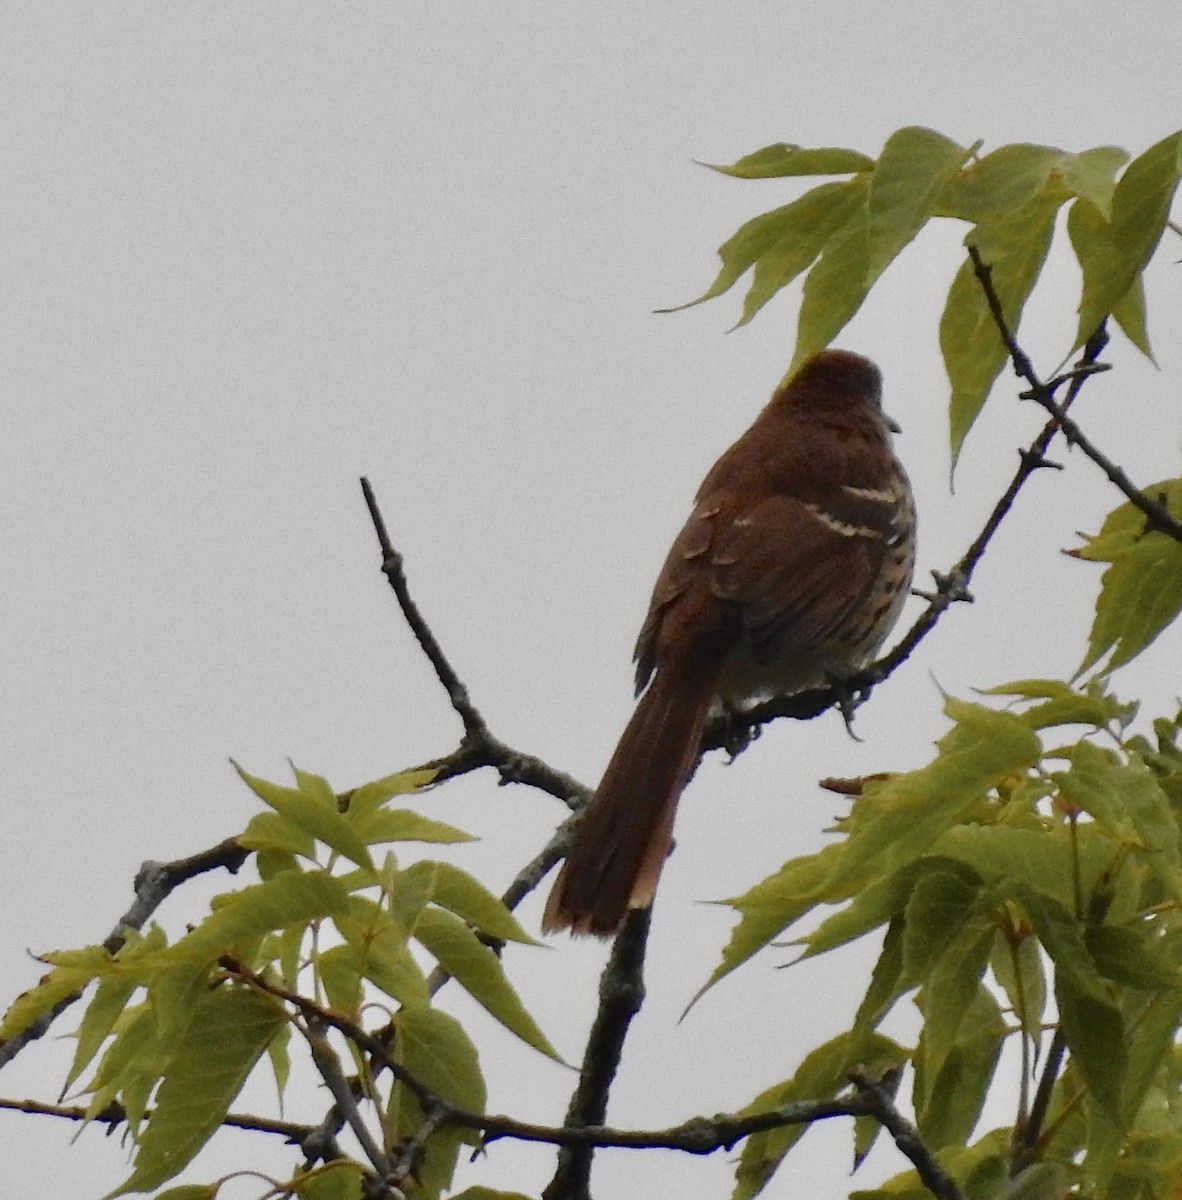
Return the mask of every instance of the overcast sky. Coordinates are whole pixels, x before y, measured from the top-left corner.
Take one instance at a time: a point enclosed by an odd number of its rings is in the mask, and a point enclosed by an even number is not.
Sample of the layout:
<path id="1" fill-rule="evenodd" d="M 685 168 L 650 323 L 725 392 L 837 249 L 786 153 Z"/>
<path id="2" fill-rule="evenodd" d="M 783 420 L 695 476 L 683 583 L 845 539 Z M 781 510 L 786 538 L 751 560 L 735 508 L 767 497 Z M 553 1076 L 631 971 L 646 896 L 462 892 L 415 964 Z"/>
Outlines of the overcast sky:
<path id="1" fill-rule="evenodd" d="M 289 757 L 343 788 L 453 748 L 458 727 L 387 594 L 356 479 L 370 475 L 421 606 L 497 734 L 593 784 L 630 709 L 631 646 L 661 559 L 706 468 L 761 406 L 791 357 L 795 292 L 731 335 L 740 294 L 673 316 L 652 311 L 697 296 L 715 275 L 715 249 L 743 220 L 798 194 L 791 182 L 742 183 L 704 170 L 775 141 L 851 146 L 874 156 L 896 127 L 925 123 L 962 142 L 1146 147 L 1182 125 L 1177 86 L 1178 9 L 1174 1 L 1067 3 L 680 3 L 383 3 L 25 4 L 0 18 L 0 204 L 5 285 L 0 292 L 0 739 L 9 833 L 0 845 L 4 1003 L 41 973 L 25 952 L 99 941 L 126 906 L 140 862 L 188 855 L 240 830 L 256 808 L 226 760 L 281 780 Z M 1081 658 L 1098 570 L 1058 555 L 1117 502 L 1076 456 L 1065 473 L 1043 473 L 975 581 L 976 604 L 953 611 L 911 664 L 859 714 L 856 745 L 835 717 L 773 728 L 731 769 L 709 761 L 686 797 L 655 920 L 649 992 L 610 1110 L 618 1125 L 655 1125 L 736 1107 L 792 1072 L 804 1051 L 849 1025 L 867 955 L 774 972 L 788 954 L 762 956 L 675 1022 L 716 961 L 731 924 L 727 911 L 694 903 L 734 894 L 820 840 L 840 802 L 816 792 L 816 778 L 920 765 L 944 729 L 938 697 L 1029 675 L 1069 676 Z M 950 496 L 944 382 L 934 328 L 964 231 L 949 224 L 906 251 L 838 342 L 878 360 L 920 506 L 920 572 L 949 567 L 974 534 L 1041 420 L 1002 386 L 968 443 Z M 1118 341 L 1113 374 L 1090 385 L 1079 418 L 1141 482 L 1179 473 L 1178 240 L 1165 243 L 1147 282 L 1159 372 Z M 453 857 L 500 891 L 563 815 L 558 802 L 478 776 L 424 797 L 423 808 L 485 839 Z M 127 1174 L 117 1141 L 44 1120 L 3 1115 L 11 1189 L 29 1195 L 98 1196 Z M 507 966 L 559 1050 L 578 1060 L 604 947 L 556 940 L 554 950 L 513 951 Z M 482 1047 L 493 1109 L 558 1123 L 574 1077 L 492 1032 Z M 727 1162 L 613 1152 L 600 1159 L 602 1196 L 727 1195 Z M 1078 284 L 1067 258 L 1054 258 L 1022 340 L 1049 371 L 1069 348 Z M 849 1123 L 813 1130 L 769 1195 L 844 1195 Z M 71 1044 L 29 1050 L 0 1080 L 0 1095 L 54 1097 Z M 480 1178 L 528 1193 L 549 1178 L 551 1153 L 498 1142 Z M 1174 701 L 1180 637 L 1117 679 L 1160 711 Z M 185 1177 L 200 1181 L 258 1160 L 253 1138 L 230 1134 Z M 174 935 L 225 879 L 174 895 L 159 918 Z M 905 1165 L 887 1145 L 855 1181 L 863 1187 Z M 316 1119 L 327 1102 L 322 1092 L 292 1096 L 288 1116 Z M 521 916 L 536 930 L 541 896 Z M 268 1146 L 277 1173 L 291 1155 Z M 247 1180 L 227 1200 L 258 1194 Z"/>

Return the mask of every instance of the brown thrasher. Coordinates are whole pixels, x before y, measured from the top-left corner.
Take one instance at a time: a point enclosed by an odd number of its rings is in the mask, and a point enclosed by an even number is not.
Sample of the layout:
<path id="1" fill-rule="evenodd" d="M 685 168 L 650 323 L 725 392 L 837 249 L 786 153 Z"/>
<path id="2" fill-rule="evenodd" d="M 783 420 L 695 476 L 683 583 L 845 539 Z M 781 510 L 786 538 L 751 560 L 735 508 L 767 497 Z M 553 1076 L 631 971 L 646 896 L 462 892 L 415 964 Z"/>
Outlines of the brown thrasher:
<path id="1" fill-rule="evenodd" d="M 678 799 L 697 763 L 704 726 L 715 711 L 733 712 L 757 700 L 839 681 L 870 660 L 896 621 L 909 590 L 914 558 L 914 507 L 907 477 L 891 448 L 892 421 L 881 411 L 881 373 L 870 360 L 849 352 L 829 349 L 810 358 L 775 394 L 747 431 L 719 458 L 697 493 L 695 509 L 674 542 L 656 584 L 635 651 L 638 703 L 582 819 L 546 906 L 542 928 L 608 936 L 619 929 L 631 909 L 649 906 L 668 852 Z"/>

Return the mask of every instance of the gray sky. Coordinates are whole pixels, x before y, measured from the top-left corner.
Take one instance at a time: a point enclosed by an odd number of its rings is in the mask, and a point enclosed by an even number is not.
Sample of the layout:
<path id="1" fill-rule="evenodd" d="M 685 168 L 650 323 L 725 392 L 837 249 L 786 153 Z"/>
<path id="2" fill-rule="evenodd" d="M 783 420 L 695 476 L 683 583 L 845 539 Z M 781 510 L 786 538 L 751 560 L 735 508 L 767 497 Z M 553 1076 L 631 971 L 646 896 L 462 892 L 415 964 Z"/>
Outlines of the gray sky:
<path id="1" fill-rule="evenodd" d="M 421 605 L 497 734 L 593 784 L 630 709 L 630 650 L 656 569 L 705 469 L 761 406 L 791 356 L 795 293 L 731 335 L 740 295 L 672 316 L 651 311 L 698 295 L 715 275 L 715 248 L 740 222 L 797 194 L 791 183 L 729 181 L 691 161 L 726 162 L 776 140 L 877 151 L 894 128 L 925 123 L 958 140 L 1145 147 L 1178 127 L 1175 3 L 995 3 L 988 9 L 932 3 L 568 4 L 28 4 L 5 13 L 0 49 L 3 413 L 0 417 L 0 742 L 11 834 L 0 846 L 5 1001 L 41 973 L 25 952 L 100 940 L 127 903 L 140 861 L 186 855 L 240 830 L 255 809 L 226 760 L 282 780 L 288 756 L 343 788 L 453 748 L 458 727 L 386 593 L 356 477 L 370 475 Z M 814 788 L 817 777 L 920 765 L 944 728 L 937 697 L 1028 675 L 1069 675 L 1081 658 L 1098 571 L 1057 554 L 1117 502 L 1085 461 L 1072 457 L 1068 473 L 1044 473 L 975 581 L 976 605 L 960 608 L 859 718 L 860 745 L 848 741 L 836 716 L 772 729 L 731 769 L 708 762 L 685 800 L 657 911 L 646 1006 L 613 1098 L 614 1123 L 656 1125 L 742 1105 L 850 1021 L 867 958 L 854 954 L 779 973 L 765 954 L 675 1023 L 728 937 L 728 911 L 694 903 L 736 893 L 819 840 L 840 805 Z M 839 343 L 878 359 L 920 505 L 920 570 L 947 567 L 962 553 L 1040 420 L 1002 387 L 970 440 L 949 496 L 944 381 L 934 329 L 964 229 L 932 228 L 891 270 Z M 1115 373 L 1089 387 L 1080 419 L 1140 481 L 1178 474 L 1178 242 L 1166 243 L 1147 281 L 1160 374 L 1118 341 Z M 453 857 L 499 891 L 562 816 L 557 802 L 479 776 L 425 797 L 423 808 L 485 839 Z M 2 1120 L 27 1194 L 98 1196 L 127 1174 L 115 1141 L 11 1114 Z M 604 948 L 558 941 L 555 949 L 512 952 L 508 968 L 559 1050 L 577 1060 Z M 493 1109 L 557 1123 L 573 1078 L 493 1031 L 482 1047 Z M 728 1163 L 617 1152 L 601 1160 L 602 1195 L 727 1194 Z M 1023 341 L 1049 370 L 1069 347 L 1078 283 L 1067 257 L 1053 258 Z M 849 1124 L 813 1130 L 770 1194 L 844 1195 Z M 1167 709 L 1177 692 L 1178 635 L 1118 678 L 1118 689 Z M 71 1045 L 28 1051 L 0 1080 L 0 1094 L 53 1096 Z M 480 1177 L 491 1185 L 535 1191 L 549 1175 L 551 1154 L 498 1143 Z M 198 1181 L 256 1162 L 253 1140 L 231 1134 L 186 1177 Z M 174 935 L 225 880 L 172 897 L 159 918 Z M 863 1187 L 904 1165 L 888 1145 L 856 1180 Z M 290 1097 L 292 1118 L 319 1116 L 319 1093 Z M 521 911 L 536 929 L 541 897 Z"/>

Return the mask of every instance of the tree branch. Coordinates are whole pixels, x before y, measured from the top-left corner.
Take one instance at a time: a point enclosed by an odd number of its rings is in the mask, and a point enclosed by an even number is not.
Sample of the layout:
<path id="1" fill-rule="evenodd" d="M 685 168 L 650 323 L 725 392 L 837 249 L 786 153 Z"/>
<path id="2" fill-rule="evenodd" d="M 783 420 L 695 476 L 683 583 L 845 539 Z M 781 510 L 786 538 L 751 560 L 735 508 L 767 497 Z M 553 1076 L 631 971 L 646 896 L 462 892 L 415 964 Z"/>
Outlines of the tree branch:
<path id="1" fill-rule="evenodd" d="M 367 478 L 363 477 L 361 481 L 362 492 L 377 536 L 382 555 L 382 569 L 393 591 L 406 621 L 448 695 L 453 708 L 461 719 L 467 737 L 476 737 L 487 728 L 483 717 L 471 702 L 467 689 L 458 677 L 410 595 L 405 576 L 402 558 L 392 544 L 372 488 Z"/>
<path id="2" fill-rule="evenodd" d="M 983 259 L 977 247 L 970 243 L 967 250 L 990 311 L 1010 358 L 1015 373 L 1029 384 L 1029 389 L 1021 394 L 1021 398 L 1033 400 L 1048 412 L 1054 425 L 1064 434 L 1065 439 L 1092 460 L 1127 499 L 1144 513 L 1149 527 L 1182 542 L 1182 524 L 1174 518 L 1163 504 L 1147 496 L 1135 486 L 1123 470 L 1093 445 L 1066 411 L 1077 394 L 1083 377 L 1109 367 L 1087 358 L 1072 371 L 1044 383 L 1038 376 L 1029 358 L 1018 345 L 1006 319 L 1000 300 L 993 285 L 991 267 Z M 1061 406 L 1055 401 L 1055 393 L 1062 384 L 1070 381 L 1071 389 L 1067 402 Z M 1093 336 L 1108 341 L 1102 325 Z"/>
<path id="3" fill-rule="evenodd" d="M 627 1033 L 645 998 L 643 968 L 651 917 L 651 908 L 632 910 L 613 944 L 609 960 L 601 975 L 597 1013 L 585 1048 L 579 1081 L 569 1104 L 563 1128 L 570 1130 L 603 1125 L 609 1092 L 620 1062 Z M 594 1148 L 592 1144 L 566 1144 L 559 1154 L 555 1173 L 542 1194 L 543 1200 L 590 1200 L 589 1180 Z"/>
<path id="4" fill-rule="evenodd" d="M 1052 395 L 1041 390 L 1032 389 L 1022 394 L 1022 398 L 1032 399 L 1048 412 L 1069 443 L 1080 450 L 1100 468 L 1107 477 L 1146 518 L 1147 527 L 1165 534 L 1182 543 L 1182 523 L 1172 516 L 1165 504 L 1149 496 L 1135 485 L 1124 471 L 1095 446 L 1084 434 L 1079 426 L 1054 399 Z"/>
<path id="5" fill-rule="evenodd" d="M 937 1200 L 963 1200 L 960 1191 L 894 1104 L 888 1081 L 876 1081 L 860 1073 L 850 1074 L 856 1093 L 849 1097 L 789 1103 L 761 1113 L 694 1117 L 674 1126 L 652 1130 L 619 1130 L 598 1123 L 570 1124 L 570 1115 L 562 1128 L 532 1124 L 501 1115 L 476 1113 L 456 1106 L 427 1088 L 392 1057 L 388 1045 L 342 1014 L 326 1008 L 258 974 L 227 956 L 219 963 L 230 976 L 292 1005 L 304 1019 L 337 1030 L 412 1092 L 434 1125 L 450 1124 L 483 1132 L 488 1143 L 504 1138 L 569 1147 L 605 1147 L 639 1149 L 670 1149 L 701 1156 L 733 1148 L 739 1141 L 759 1132 L 841 1116 L 872 1116 L 879 1120 Z M 646 910 L 636 910 L 635 942 L 620 952 L 622 957 L 635 954 L 646 933 Z M 588 1095 L 584 1113 L 603 1103 L 601 1094 Z M 552 1193 L 548 1187 L 545 1197 L 564 1200 L 578 1193 Z M 621 974 L 626 979 L 635 967 L 621 963 Z M 617 945 L 628 940 L 628 927 L 617 937 Z"/>
<path id="6" fill-rule="evenodd" d="M 0 1110 L 16 1111 L 33 1115 L 51 1116 L 80 1123 L 90 1120 L 113 1128 L 127 1120 L 121 1104 L 113 1103 L 99 1113 L 89 1117 L 86 1106 L 48 1104 L 28 1099 L 0 1098 Z M 305 1138 L 316 1133 L 319 1127 L 284 1121 L 278 1121 L 249 1114 L 229 1113 L 221 1120 L 221 1126 L 280 1136 L 295 1144 L 301 1144 Z M 151 1118 L 150 1109 L 144 1116 Z"/>

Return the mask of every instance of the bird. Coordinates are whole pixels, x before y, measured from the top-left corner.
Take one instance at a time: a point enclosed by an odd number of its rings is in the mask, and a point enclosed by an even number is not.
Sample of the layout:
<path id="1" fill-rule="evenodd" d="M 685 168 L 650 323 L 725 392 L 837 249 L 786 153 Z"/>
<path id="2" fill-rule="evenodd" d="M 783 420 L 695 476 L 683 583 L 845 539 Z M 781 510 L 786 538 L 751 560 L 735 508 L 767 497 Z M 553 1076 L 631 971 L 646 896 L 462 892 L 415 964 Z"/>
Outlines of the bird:
<path id="1" fill-rule="evenodd" d="M 672 840 L 679 797 L 697 765 L 704 728 L 717 713 L 735 714 L 761 700 L 841 682 L 871 660 L 892 629 L 909 594 L 915 554 L 915 509 L 909 480 L 891 445 L 898 426 L 882 411 L 882 375 L 872 360 L 847 350 L 827 349 L 812 356 L 777 390 L 746 432 L 717 460 L 697 492 L 695 506 L 664 561 L 635 648 L 637 703 L 592 797 L 583 811 L 545 908 L 542 929 L 608 937 L 619 931 L 631 910 L 650 907 Z"/>

